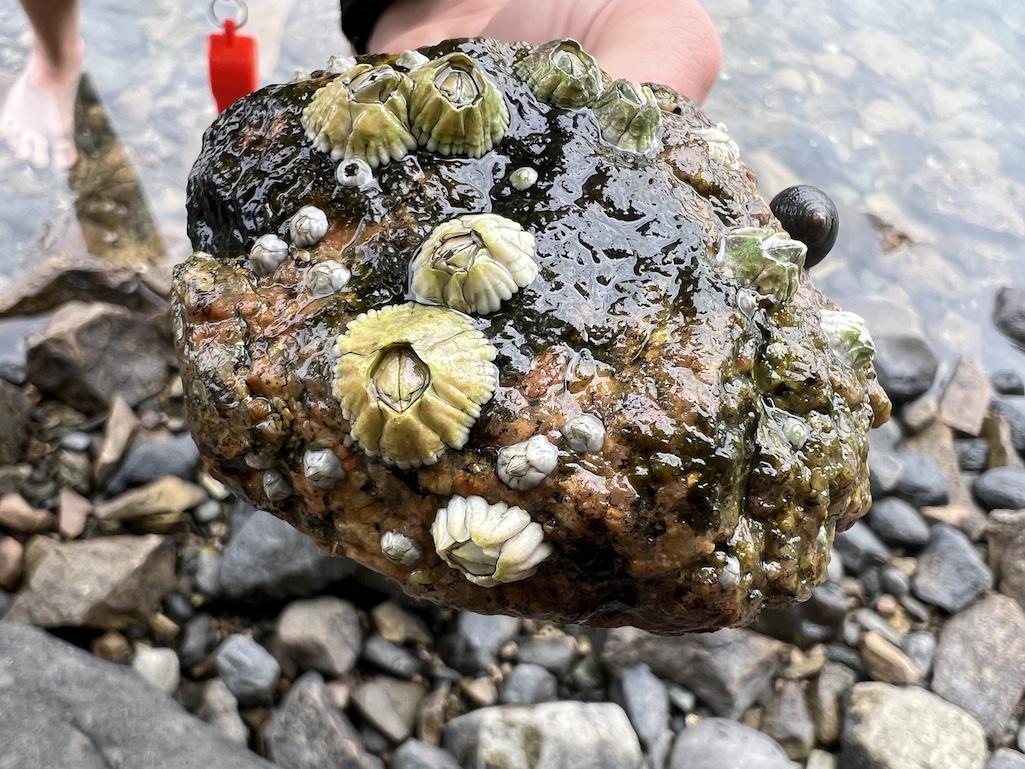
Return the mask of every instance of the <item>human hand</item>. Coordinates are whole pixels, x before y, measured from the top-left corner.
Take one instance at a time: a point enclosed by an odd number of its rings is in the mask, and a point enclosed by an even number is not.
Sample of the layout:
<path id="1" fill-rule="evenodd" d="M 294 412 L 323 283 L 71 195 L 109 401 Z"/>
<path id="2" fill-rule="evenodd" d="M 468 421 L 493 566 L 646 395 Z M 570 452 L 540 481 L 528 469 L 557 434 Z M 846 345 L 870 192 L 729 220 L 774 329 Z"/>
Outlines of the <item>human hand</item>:
<path id="1" fill-rule="evenodd" d="M 429 45 L 448 38 L 487 36 L 513 41 L 522 40 L 535 44 L 569 36 L 579 41 L 611 76 L 661 83 L 700 103 L 714 84 L 721 62 L 720 42 L 713 23 L 698 0 L 397 0 L 380 18 L 368 43 L 371 51 L 397 51 Z"/>

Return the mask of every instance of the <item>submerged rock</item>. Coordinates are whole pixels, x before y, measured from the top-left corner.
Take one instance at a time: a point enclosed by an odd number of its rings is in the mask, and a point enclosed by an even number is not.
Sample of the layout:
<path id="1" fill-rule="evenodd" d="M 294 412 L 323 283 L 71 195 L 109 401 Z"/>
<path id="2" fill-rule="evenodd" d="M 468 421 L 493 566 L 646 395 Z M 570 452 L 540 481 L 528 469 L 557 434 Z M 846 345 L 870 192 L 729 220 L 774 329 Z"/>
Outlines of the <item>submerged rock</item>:
<path id="1" fill-rule="evenodd" d="M 872 342 L 857 316 L 839 315 L 804 274 L 805 246 L 780 232 L 747 167 L 711 147 L 705 136 L 713 124 L 691 103 L 661 86 L 611 82 L 575 43 L 532 47 L 471 38 L 427 48 L 411 73 L 395 56 L 367 56 L 350 69 L 265 89 L 239 101 L 212 125 L 189 182 L 189 233 L 196 253 L 176 270 L 173 316 L 190 423 L 209 469 L 253 502 L 298 526 L 332 554 L 345 555 L 400 582 L 412 594 L 473 610 L 681 633 L 749 622 L 762 607 L 806 597 L 825 574 L 832 538 L 868 508 L 867 431 L 888 417 L 889 404 L 871 369 Z M 249 251 L 268 235 L 287 245 L 254 266 Z M 331 478 L 310 475 L 305 457 L 333 455 Z M 300 211 L 317 211 L 315 231 L 293 226 Z M 348 280 L 320 280 L 326 261 L 343 268 Z M 538 173 L 529 187 L 513 174 L 527 165 Z"/>

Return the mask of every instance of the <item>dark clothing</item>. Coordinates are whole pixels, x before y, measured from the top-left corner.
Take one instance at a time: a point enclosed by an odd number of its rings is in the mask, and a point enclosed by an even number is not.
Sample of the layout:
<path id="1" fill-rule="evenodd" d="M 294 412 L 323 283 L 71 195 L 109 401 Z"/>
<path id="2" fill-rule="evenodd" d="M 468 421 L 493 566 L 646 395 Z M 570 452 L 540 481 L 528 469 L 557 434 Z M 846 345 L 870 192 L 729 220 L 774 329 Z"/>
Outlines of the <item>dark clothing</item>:
<path id="1" fill-rule="evenodd" d="M 392 2 L 392 0 L 340 0 L 341 20 L 342 31 L 352 43 L 358 53 L 366 53 L 366 45 L 379 18 Z"/>

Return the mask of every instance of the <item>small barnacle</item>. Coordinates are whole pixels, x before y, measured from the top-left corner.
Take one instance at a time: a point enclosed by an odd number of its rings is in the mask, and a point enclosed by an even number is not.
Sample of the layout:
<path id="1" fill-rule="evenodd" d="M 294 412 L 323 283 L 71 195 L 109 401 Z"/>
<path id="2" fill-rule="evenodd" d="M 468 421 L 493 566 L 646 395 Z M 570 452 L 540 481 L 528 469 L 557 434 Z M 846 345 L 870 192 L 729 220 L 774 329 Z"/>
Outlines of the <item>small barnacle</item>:
<path id="1" fill-rule="evenodd" d="M 306 282 L 314 296 L 327 296 L 343 288 L 351 278 L 351 271 L 339 262 L 332 260 L 328 260 L 315 264 L 306 271 Z"/>
<path id="2" fill-rule="evenodd" d="M 326 70 L 331 73 L 338 74 L 346 72 L 356 65 L 356 60 L 354 57 L 336 54 L 330 56 L 327 61 Z"/>
<path id="3" fill-rule="evenodd" d="M 386 558 L 395 563 L 406 566 L 411 566 L 417 563 L 422 557 L 422 552 L 417 542 L 410 537 L 400 532 L 392 530 L 384 533 L 380 539 L 380 547 Z"/>
<path id="4" fill-rule="evenodd" d="M 267 275 L 272 274 L 288 254 L 288 244 L 275 234 L 266 234 L 257 239 L 250 251 L 250 262 L 252 270 L 259 275 Z"/>
<path id="5" fill-rule="evenodd" d="M 406 50 L 399 54 L 394 61 L 395 65 L 409 71 L 430 61 L 428 57 L 416 50 Z"/>
<path id="6" fill-rule="evenodd" d="M 707 144 L 710 163 L 714 165 L 720 165 L 736 170 L 740 165 L 740 149 L 737 143 L 727 132 L 727 128 L 724 123 L 720 123 L 715 126 L 698 129 L 696 133 Z"/>
<path id="7" fill-rule="evenodd" d="M 523 442 L 503 447 L 499 450 L 496 465 L 497 474 L 504 484 L 516 490 L 528 490 L 536 487 L 555 470 L 558 463 L 558 450 L 544 435 L 536 435 Z"/>
<path id="8" fill-rule="evenodd" d="M 385 462 L 406 468 L 435 463 L 447 448 L 462 449 L 483 404 L 490 400 L 498 383 L 498 371 L 492 362 L 498 353 L 465 315 L 446 308 L 407 303 L 368 311 L 352 321 L 336 343 L 337 362 L 334 391 L 341 403 L 343 416 L 350 422 L 350 436 L 371 456 L 381 455 Z"/>
<path id="9" fill-rule="evenodd" d="M 421 65 L 409 74 L 414 84 L 409 105 L 409 120 L 412 133 L 419 145 L 442 155 L 465 155 L 476 159 L 491 149 L 502 139 L 509 124 L 509 112 L 502 94 L 474 61 L 464 53 L 455 52 Z"/>
<path id="10" fill-rule="evenodd" d="M 402 158 L 417 146 L 408 129 L 408 97 L 411 85 L 407 76 L 387 66 L 373 67 L 367 64 L 357 64 L 316 92 L 302 114 L 301 121 L 307 135 L 321 151 L 328 152 L 334 160 L 364 159 L 372 168 Z"/>
<path id="11" fill-rule="evenodd" d="M 717 259 L 741 286 L 748 287 L 777 303 L 784 303 L 790 300 L 797 291 L 806 251 L 804 244 L 790 239 L 783 234 L 764 228 L 741 227 L 730 230 L 722 239 Z"/>
<path id="12" fill-rule="evenodd" d="M 596 101 L 592 108 L 598 120 L 603 138 L 621 149 L 638 153 L 645 153 L 653 147 L 662 118 L 662 113 L 650 88 L 624 79 L 620 79 L 613 82 Z"/>
<path id="13" fill-rule="evenodd" d="M 373 178 L 373 171 L 367 162 L 360 158 L 351 158 L 340 162 L 336 170 L 336 179 L 339 184 L 344 187 L 354 187 L 359 188 L 368 184 Z"/>
<path id="14" fill-rule="evenodd" d="M 330 449 L 311 449 L 306 451 L 303 457 L 303 473 L 307 480 L 314 486 L 318 488 L 328 489 L 334 487 L 338 481 L 345 477 L 345 473 L 336 454 Z"/>
<path id="15" fill-rule="evenodd" d="M 410 289 L 416 299 L 424 303 L 444 305 L 462 312 L 488 314 L 498 310 L 502 302 L 535 279 L 539 271 L 534 255 L 535 239 L 512 220 L 493 214 L 462 216 L 444 223 L 435 228 L 421 246 L 410 265 Z"/>
<path id="16" fill-rule="evenodd" d="M 538 99 L 567 108 L 580 109 L 590 104 L 598 95 L 602 88 L 603 74 L 593 58 L 586 52 L 576 40 L 567 38 L 548 42 L 537 47 L 518 65 L 517 72 L 531 87 Z"/>
<path id="17" fill-rule="evenodd" d="M 512 186 L 516 189 L 522 191 L 532 187 L 536 182 L 538 178 L 538 173 L 534 168 L 527 166 L 523 166 L 513 171 L 510 175 L 509 179 Z"/>
<path id="18" fill-rule="evenodd" d="M 439 509 L 430 530 L 438 555 L 451 567 L 459 570 L 467 580 L 481 587 L 490 587 L 527 578 L 534 574 L 538 565 L 552 553 L 552 545 L 543 541 L 544 533 L 541 525 L 533 521 L 528 513 L 521 508 L 501 503 L 490 504 L 484 498 L 477 496 L 464 497 L 454 496 L 448 502 L 447 506 Z"/>
<path id="19" fill-rule="evenodd" d="M 570 448 L 577 453 L 599 452 L 604 444 L 605 434 L 605 427 L 601 420 L 593 414 L 583 413 L 568 420 L 562 429 L 562 433 Z"/>
<path id="20" fill-rule="evenodd" d="M 280 472 L 272 469 L 263 472 L 262 483 L 264 495 L 272 502 L 280 502 L 292 495 L 292 490 L 290 485 Z"/>
<path id="21" fill-rule="evenodd" d="M 875 346 L 864 319 L 855 313 L 847 311 L 836 311 L 823 309 L 821 313 L 820 327 L 831 347 L 835 351 L 851 365 L 857 367 L 862 367 L 872 362 L 875 352 Z"/>
<path id="22" fill-rule="evenodd" d="M 299 247 L 305 247 L 315 245 L 326 233 L 329 226 L 326 214 L 320 209 L 314 206 L 304 206 L 298 210 L 289 223 L 289 230 L 293 244 Z"/>
<path id="23" fill-rule="evenodd" d="M 253 451 L 249 451 L 244 455 L 243 460 L 247 466 L 253 469 L 262 470 L 273 466 L 277 460 L 274 456 L 263 454 Z"/>

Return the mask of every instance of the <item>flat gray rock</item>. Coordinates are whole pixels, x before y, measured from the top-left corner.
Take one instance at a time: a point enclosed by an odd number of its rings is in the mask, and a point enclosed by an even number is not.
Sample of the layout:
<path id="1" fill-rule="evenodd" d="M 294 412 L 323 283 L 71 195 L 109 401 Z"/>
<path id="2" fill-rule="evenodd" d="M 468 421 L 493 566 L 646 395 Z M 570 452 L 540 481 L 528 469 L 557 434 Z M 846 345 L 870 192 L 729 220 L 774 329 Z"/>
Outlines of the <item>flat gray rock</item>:
<path id="1" fill-rule="evenodd" d="M 674 745 L 668 765 L 669 769 L 798 769 L 798 765 L 792 762 L 779 744 L 764 734 L 737 722 L 719 718 L 709 718 L 681 732 Z"/>
<path id="2" fill-rule="evenodd" d="M 0 765 L 0 769 L 212 769 L 275 769 L 272 765 L 221 735 L 216 729 L 185 712 L 174 700 L 152 687 L 129 668 L 103 661 L 38 629 L 8 622 L 0 622 Z"/>
<path id="3" fill-rule="evenodd" d="M 323 596 L 311 599 L 296 601 L 289 604 L 279 616 L 275 638 L 275 648 L 280 658 L 286 661 L 286 666 L 294 666 L 301 670 L 315 670 L 330 677 L 337 677 L 346 673 L 352 668 L 360 652 L 362 637 L 359 616 L 355 608 L 347 602 L 333 596 Z"/>
<path id="4" fill-rule="evenodd" d="M 919 557 L 917 569 L 912 583 L 915 594 L 922 600 L 951 612 L 959 612 L 992 586 L 994 577 L 967 537 L 959 530 L 946 524 L 938 524 L 933 527 L 930 541 Z"/>

